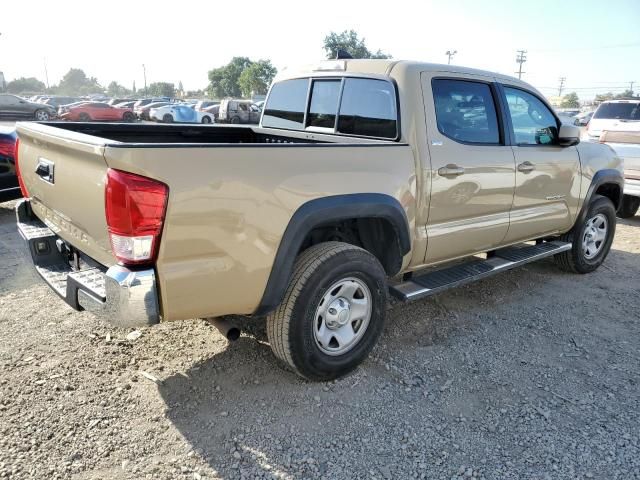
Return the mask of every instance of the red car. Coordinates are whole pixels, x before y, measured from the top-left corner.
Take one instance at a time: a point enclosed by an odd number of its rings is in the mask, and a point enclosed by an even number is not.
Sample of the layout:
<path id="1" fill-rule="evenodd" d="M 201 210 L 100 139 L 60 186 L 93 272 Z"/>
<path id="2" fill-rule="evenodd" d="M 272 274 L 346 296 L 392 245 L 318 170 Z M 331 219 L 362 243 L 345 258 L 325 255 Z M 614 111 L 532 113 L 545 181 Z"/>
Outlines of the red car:
<path id="1" fill-rule="evenodd" d="M 61 114 L 60 118 L 65 120 L 86 122 L 89 121 L 119 121 L 132 122 L 136 118 L 131 108 L 119 108 L 100 102 L 89 102 L 69 107 L 67 111 Z"/>

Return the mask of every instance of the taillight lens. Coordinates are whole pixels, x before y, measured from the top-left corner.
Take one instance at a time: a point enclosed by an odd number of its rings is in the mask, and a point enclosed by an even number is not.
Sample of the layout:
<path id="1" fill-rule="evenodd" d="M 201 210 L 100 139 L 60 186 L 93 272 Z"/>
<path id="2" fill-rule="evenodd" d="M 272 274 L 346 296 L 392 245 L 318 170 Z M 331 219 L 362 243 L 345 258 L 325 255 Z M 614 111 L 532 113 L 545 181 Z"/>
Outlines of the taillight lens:
<path id="1" fill-rule="evenodd" d="M 135 265 L 155 262 L 156 258 L 165 215 L 168 195 L 168 188 L 165 184 L 149 178 L 116 170 L 108 169 L 105 196 L 106 218 L 113 252 L 119 262 L 125 265 Z"/>
<path id="2" fill-rule="evenodd" d="M 19 147 L 19 139 L 17 139 L 13 147 L 14 150 L 13 153 L 15 165 L 16 175 L 18 179 L 19 186 L 23 197 L 25 198 L 29 198 L 29 194 L 27 189 L 24 183 L 20 170 L 19 159 L 18 155 Z"/>

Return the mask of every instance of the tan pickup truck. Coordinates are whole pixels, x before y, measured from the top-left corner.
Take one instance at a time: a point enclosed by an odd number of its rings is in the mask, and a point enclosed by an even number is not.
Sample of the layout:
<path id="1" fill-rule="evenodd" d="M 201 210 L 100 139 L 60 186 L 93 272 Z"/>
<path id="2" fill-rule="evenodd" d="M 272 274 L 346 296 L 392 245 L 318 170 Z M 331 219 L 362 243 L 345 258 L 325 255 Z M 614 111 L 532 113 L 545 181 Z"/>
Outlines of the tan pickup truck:
<path id="1" fill-rule="evenodd" d="M 622 163 L 613 151 L 602 144 L 579 143 L 578 127 L 562 125 L 542 95 L 528 84 L 507 76 L 452 66 L 389 60 L 335 60 L 298 70 L 288 69 L 273 82 L 258 127 L 77 123 L 18 123 L 18 166 L 25 199 L 17 207 L 18 227 L 29 246 L 37 271 L 71 307 L 93 311 L 119 326 L 135 326 L 182 319 L 220 317 L 231 314 L 266 316 L 268 337 L 277 358 L 308 379 L 325 380 L 344 374 L 361 363 L 381 335 L 389 293 L 404 301 L 414 300 L 551 255 L 566 270 L 582 273 L 593 271 L 605 260 L 612 242 L 623 189 Z"/>

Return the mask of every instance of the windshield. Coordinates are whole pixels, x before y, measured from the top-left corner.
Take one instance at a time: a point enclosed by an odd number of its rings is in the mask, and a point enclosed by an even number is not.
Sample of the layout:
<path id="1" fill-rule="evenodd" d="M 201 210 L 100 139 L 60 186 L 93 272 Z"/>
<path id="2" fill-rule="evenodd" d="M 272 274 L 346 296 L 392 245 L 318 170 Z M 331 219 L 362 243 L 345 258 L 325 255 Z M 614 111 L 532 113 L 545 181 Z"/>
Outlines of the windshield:
<path id="1" fill-rule="evenodd" d="M 640 120 L 640 103 L 604 103 L 598 108 L 593 117 L 595 119 L 608 119 L 631 120 Z"/>

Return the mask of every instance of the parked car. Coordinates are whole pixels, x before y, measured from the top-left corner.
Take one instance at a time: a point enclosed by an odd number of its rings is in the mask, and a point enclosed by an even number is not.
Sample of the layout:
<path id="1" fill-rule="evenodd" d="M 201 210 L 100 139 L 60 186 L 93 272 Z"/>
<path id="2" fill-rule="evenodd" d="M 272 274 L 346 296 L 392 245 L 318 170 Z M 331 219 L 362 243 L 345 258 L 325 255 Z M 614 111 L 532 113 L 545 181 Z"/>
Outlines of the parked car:
<path id="1" fill-rule="evenodd" d="M 605 131 L 601 132 L 599 141 L 610 146 L 623 161 L 624 167 L 624 193 L 621 206 L 617 213 L 620 218 L 630 218 L 635 216 L 640 208 L 640 131 Z"/>
<path id="2" fill-rule="evenodd" d="M 132 100 L 130 101 L 126 101 L 113 105 L 114 106 L 120 108 L 129 108 L 133 110 L 134 105 L 136 102 L 136 100 Z"/>
<path id="3" fill-rule="evenodd" d="M 261 113 L 260 109 L 253 105 L 251 101 L 245 100 L 238 100 L 226 99 L 221 102 L 219 112 L 219 123 L 246 124 L 255 124 L 259 123 Z"/>
<path id="4" fill-rule="evenodd" d="M 603 102 L 597 108 L 588 124 L 587 133 L 590 139 L 598 139 L 602 131 L 640 131 L 640 100 L 612 100 Z"/>
<path id="5" fill-rule="evenodd" d="M 133 112 L 130 108 L 120 108 L 114 107 L 102 102 L 87 102 L 81 104 L 69 107 L 65 112 L 60 115 L 61 119 L 65 120 L 85 122 L 92 121 L 118 121 L 131 122 L 135 120 L 135 116 Z"/>
<path id="6" fill-rule="evenodd" d="M 138 100 L 135 99 L 119 98 L 111 98 L 107 103 L 108 105 L 115 106 L 122 103 L 126 103 L 130 102 L 134 103 Z"/>
<path id="7" fill-rule="evenodd" d="M 594 112 L 595 111 L 588 111 L 590 112 L 585 112 L 581 113 L 575 117 L 574 124 L 578 126 L 584 126 L 588 125 L 589 122 L 593 116 Z"/>
<path id="8" fill-rule="evenodd" d="M 134 105 L 134 112 L 137 117 L 142 120 L 148 120 L 150 119 L 149 115 L 150 109 L 159 107 L 171 104 L 165 101 L 158 101 L 156 102 L 151 102 L 146 104 L 142 106 L 136 107 Z"/>
<path id="9" fill-rule="evenodd" d="M 150 109 L 149 114 L 150 120 L 159 121 L 166 123 L 206 123 L 204 124 L 214 123 L 215 119 L 213 114 L 208 113 L 195 110 L 186 105 L 176 104 L 175 103 L 156 107 Z"/>
<path id="10" fill-rule="evenodd" d="M 0 126 L 0 202 L 4 202 L 22 197 L 19 185 L 18 178 L 16 174 L 15 157 L 15 148 L 17 139 L 17 135 L 14 128 L 4 127 Z"/>
<path id="11" fill-rule="evenodd" d="M 59 117 L 64 113 L 68 111 L 71 108 L 80 105 L 88 103 L 92 103 L 91 101 L 87 100 L 81 100 L 68 104 L 59 106 L 58 108 L 58 112 L 57 112 Z"/>
<path id="12" fill-rule="evenodd" d="M 208 113 L 213 115 L 215 123 L 216 122 L 217 123 L 219 119 L 219 112 L 220 106 L 221 105 L 217 104 L 216 105 L 212 105 L 203 109 L 202 108 L 202 112 Z"/>
<path id="13" fill-rule="evenodd" d="M 383 330 L 388 293 L 403 301 L 412 301 L 549 256 L 567 272 L 591 273 L 605 261 L 611 247 L 624 184 L 621 159 L 607 146 L 579 140 L 579 127 L 561 124 L 542 93 L 516 78 L 473 69 L 394 60 L 343 60 L 326 62 L 305 70 L 287 69 L 280 73 L 270 89 L 259 128 L 192 125 L 125 125 L 115 129 L 98 124 L 51 125 L 35 123 L 19 123 L 19 164 L 28 199 L 17 204 L 18 227 L 42 276 L 73 308 L 89 310 L 117 325 L 132 327 L 190 318 L 208 318 L 225 332 L 231 322 L 213 318 L 236 314 L 266 318 L 267 337 L 275 355 L 286 367 L 311 380 L 331 380 L 352 370 L 367 357 Z"/>
<path id="14" fill-rule="evenodd" d="M 210 107 L 211 106 L 218 105 L 221 103 L 218 101 L 198 100 L 195 104 L 195 110 L 202 111 L 206 108 Z"/>
<path id="15" fill-rule="evenodd" d="M 7 94 L 0 94 L 0 118 L 7 118 L 34 119 L 40 121 L 47 121 L 57 116 L 57 112 L 55 108 L 49 105 L 29 101 L 15 95 Z"/>
<path id="16" fill-rule="evenodd" d="M 53 107 L 57 110 L 60 106 L 65 105 L 76 102 L 82 100 L 78 97 L 62 96 L 53 96 L 48 98 L 41 102 L 41 103 L 49 105 Z"/>

